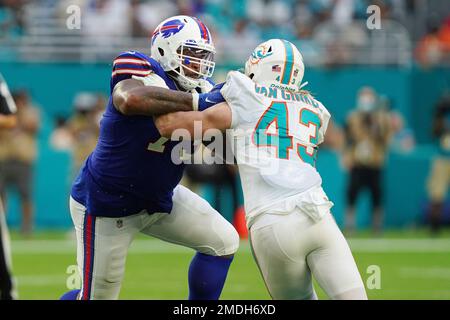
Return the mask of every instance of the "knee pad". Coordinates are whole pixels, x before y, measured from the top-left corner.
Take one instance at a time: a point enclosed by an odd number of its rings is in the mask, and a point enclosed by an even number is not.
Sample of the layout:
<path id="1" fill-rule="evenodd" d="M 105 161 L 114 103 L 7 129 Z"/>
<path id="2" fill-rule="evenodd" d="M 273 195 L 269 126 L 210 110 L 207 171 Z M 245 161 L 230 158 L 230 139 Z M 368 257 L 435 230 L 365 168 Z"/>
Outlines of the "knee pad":
<path id="1" fill-rule="evenodd" d="M 213 255 L 220 256 L 231 255 L 235 253 L 238 249 L 239 245 L 239 235 L 234 227 L 230 223 L 223 219 L 224 223 L 217 224 L 216 230 L 216 234 L 221 241 L 217 241 L 215 246 Z"/>

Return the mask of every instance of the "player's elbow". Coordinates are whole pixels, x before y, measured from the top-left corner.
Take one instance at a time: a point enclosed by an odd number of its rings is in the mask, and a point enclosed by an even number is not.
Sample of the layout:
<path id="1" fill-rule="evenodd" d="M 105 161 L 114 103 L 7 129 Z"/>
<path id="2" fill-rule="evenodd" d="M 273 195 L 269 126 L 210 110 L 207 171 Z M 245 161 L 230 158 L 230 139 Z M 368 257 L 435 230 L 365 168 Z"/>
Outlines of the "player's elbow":
<path id="1" fill-rule="evenodd" d="M 141 97 L 136 94 L 131 93 L 126 95 L 124 102 L 122 106 L 122 112 L 126 115 L 132 115 L 136 114 L 136 110 L 138 110 L 140 105 L 142 104 Z"/>
<path id="2" fill-rule="evenodd" d="M 120 90 L 114 90 L 113 97 L 113 104 L 118 111 L 125 115 L 132 115 L 136 114 L 136 108 L 139 104 L 139 102 L 140 98 L 135 94 L 128 92 L 127 92 Z"/>

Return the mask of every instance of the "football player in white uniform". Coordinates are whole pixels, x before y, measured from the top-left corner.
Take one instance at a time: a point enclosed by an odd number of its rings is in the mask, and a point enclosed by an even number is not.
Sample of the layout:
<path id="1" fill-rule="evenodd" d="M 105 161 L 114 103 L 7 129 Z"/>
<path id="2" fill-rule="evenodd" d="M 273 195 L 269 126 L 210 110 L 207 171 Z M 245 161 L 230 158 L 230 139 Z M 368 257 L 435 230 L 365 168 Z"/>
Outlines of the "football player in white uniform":
<path id="1" fill-rule="evenodd" d="M 321 187 L 322 180 L 315 166 L 318 145 L 323 142 L 330 115 L 326 108 L 306 91 L 301 90 L 304 68 L 301 54 L 293 44 L 285 40 L 273 39 L 259 45 L 245 64 L 245 74 L 235 71 L 229 72 L 226 82 L 220 91 L 225 101 L 201 112 L 178 112 L 158 117 L 156 124 L 161 134 L 169 138 L 176 129 L 186 129 L 192 135 L 200 120 L 203 134 L 212 128 L 227 130 L 227 135 L 234 145 L 233 151 L 237 161 L 243 187 L 247 222 L 253 254 L 272 299 L 317 299 L 312 283 L 313 275 L 330 299 L 367 299 L 365 288 L 349 247 L 330 212 L 333 205 Z"/>

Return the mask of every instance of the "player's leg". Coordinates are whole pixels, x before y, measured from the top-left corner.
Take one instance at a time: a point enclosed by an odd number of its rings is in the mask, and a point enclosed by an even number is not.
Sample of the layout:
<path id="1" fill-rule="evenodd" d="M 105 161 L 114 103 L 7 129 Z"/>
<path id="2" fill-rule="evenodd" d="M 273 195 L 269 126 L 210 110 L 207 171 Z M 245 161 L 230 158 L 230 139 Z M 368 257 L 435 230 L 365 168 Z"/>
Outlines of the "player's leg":
<path id="1" fill-rule="evenodd" d="M 318 222 L 308 230 L 309 237 L 314 241 L 316 248 L 307 255 L 307 261 L 313 275 L 330 299 L 350 299 L 365 300 L 367 297 L 363 283 L 357 267 L 349 247 L 344 237 L 336 224 L 334 219 L 331 214 L 327 214 L 322 220 Z"/>
<path id="2" fill-rule="evenodd" d="M 86 209 L 83 205 L 70 198 L 70 207 L 72 219 L 76 229 L 77 245 L 77 262 L 82 281 L 81 291 L 78 298 L 82 300 L 96 299 L 106 299 L 110 300 L 118 298 L 120 289 L 124 274 L 126 258 L 129 246 L 135 235 L 142 227 L 142 215 L 147 215 L 146 213 L 120 218 L 95 217 L 87 214 Z"/>
<path id="3" fill-rule="evenodd" d="M 172 213 L 163 216 L 157 221 L 144 228 L 142 232 L 166 241 L 195 249 L 197 252 L 190 265 L 189 272 L 189 299 L 218 299 L 221 293 L 233 255 L 237 251 L 239 244 L 239 237 L 234 227 L 215 210 L 203 199 L 183 186 L 179 185 L 174 190 Z"/>
<path id="4" fill-rule="evenodd" d="M 263 278 L 267 289 L 273 299 L 292 300 L 315 300 L 317 297 L 313 289 L 311 272 L 306 262 L 306 258 L 312 244 L 305 235 L 312 222 L 308 217 L 299 215 L 295 213 L 291 213 L 286 215 L 277 215 L 265 214 L 258 217 L 250 229 L 250 239 L 252 251 L 255 260 Z"/>

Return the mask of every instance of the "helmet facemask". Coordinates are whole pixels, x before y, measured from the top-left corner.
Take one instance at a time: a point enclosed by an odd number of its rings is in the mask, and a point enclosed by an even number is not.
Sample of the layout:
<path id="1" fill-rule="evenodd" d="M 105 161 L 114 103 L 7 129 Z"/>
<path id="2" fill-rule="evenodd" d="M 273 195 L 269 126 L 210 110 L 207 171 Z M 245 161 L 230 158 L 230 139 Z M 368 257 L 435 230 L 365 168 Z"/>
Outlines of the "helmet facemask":
<path id="1" fill-rule="evenodd" d="M 180 46 L 175 54 L 171 64 L 172 70 L 176 75 L 177 82 L 186 90 L 190 90 L 195 88 L 201 86 L 201 81 L 206 79 L 212 76 L 214 71 L 215 66 L 214 57 L 215 51 L 213 47 L 207 48 L 192 44 L 187 44 L 185 43 Z"/>

